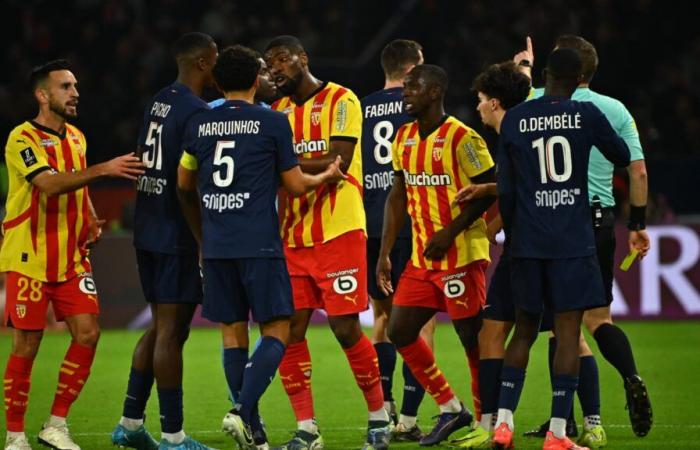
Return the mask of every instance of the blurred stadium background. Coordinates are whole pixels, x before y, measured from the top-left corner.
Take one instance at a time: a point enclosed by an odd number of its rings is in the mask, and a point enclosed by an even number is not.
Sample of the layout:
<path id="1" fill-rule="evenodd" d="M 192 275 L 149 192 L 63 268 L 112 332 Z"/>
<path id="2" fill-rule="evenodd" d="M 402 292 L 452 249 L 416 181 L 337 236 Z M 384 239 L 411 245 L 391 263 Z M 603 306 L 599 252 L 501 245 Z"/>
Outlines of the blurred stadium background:
<path id="1" fill-rule="evenodd" d="M 5 137 L 15 125 L 36 115 L 36 106 L 27 86 L 27 75 L 33 65 L 51 58 L 66 57 L 73 62 L 80 86 L 79 127 L 87 134 L 89 162 L 99 162 L 134 149 L 144 104 L 158 89 L 174 79 L 176 70 L 168 46 L 185 31 L 201 30 L 215 37 L 220 47 L 238 42 L 261 50 L 270 38 L 280 34 L 296 34 L 306 46 L 314 75 L 346 85 L 362 97 L 382 87 L 383 78 L 378 53 L 389 40 L 400 37 L 415 39 L 425 47 L 426 61 L 444 66 L 450 75 L 447 110 L 476 129 L 493 145 L 496 135 L 482 126 L 475 111 L 476 99 L 470 88 L 472 79 L 487 64 L 508 59 L 524 46 L 525 35 L 533 36 L 536 54 L 535 81 L 556 36 L 563 33 L 579 34 L 591 40 L 598 49 L 601 64 L 592 84 L 594 89 L 622 100 L 636 119 L 646 156 L 650 183 L 649 220 L 654 251 L 628 274 L 618 274 L 618 288 L 627 302 L 619 302 L 615 313 L 632 317 L 700 318 L 700 203 L 697 196 L 697 180 L 700 173 L 700 37 L 695 22 L 700 13 L 700 2 L 685 3 L 683 8 L 670 8 L 666 3 L 647 0 L 603 0 L 576 2 L 550 0 L 533 3 L 519 0 L 494 5 L 488 1 L 388 0 L 273 0 L 265 2 L 210 0 L 191 2 L 172 0 L 76 0 L 71 2 L 8 0 L 3 2 L 2 28 L 8 37 L 0 58 L 3 68 L 0 89 L 0 131 Z M 133 189 L 128 183 L 111 181 L 93 184 L 91 194 L 99 214 L 108 221 L 110 231 L 92 257 L 105 311 L 102 321 L 108 326 L 126 326 L 142 307 L 130 243 Z M 620 223 L 625 222 L 627 181 L 624 170 L 615 177 Z"/>
<path id="2" fill-rule="evenodd" d="M 238 42 L 261 50 L 270 38 L 280 34 L 297 34 L 308 51 L 313 74 L 349 87 L 361 98 L 384 85 L 378 55 L 389 39 L 412 38 L 423 44 L 427 62 L 442 65 L 451 76 L 446 109 L 482 134 L 493 145 L 496 136 L 482 126 L 475 111 L 476 99 L 470 88 L 473 78 L 484 65 L 509 59 L 524 46 L 525 35 L 532 35 L 535 47 L 535 85 L 539 83 L 541 65 L 559 33 L 579 34 L 592 41 L 599 51 L 600 67 L 591 85 L 597 91 L 621 99 L 635 117 L 647 160 L 650 187 L 649 218 L 652 252 L 627 273 L 616 272 L 614 314 L 619 318 L 681 320 L 700 319 L 700 207 L 697 184 L 700 174 L 700 33 L 697 29 L 700 2 L 673 3 L 648 0 L 600 0 L 573 2 L 562 0 L 492 2 L 488 1 L 392 0 L 269 0 L 265 2 L 222 0 L 85 0 L 63 1 L 4 0 L 0 23 L 5 37 L 0 59 L 0 134 L 6 136 L 15 125 L 36 115 L 36 107 L 26 80 L 32 65 L 60 56 L 72 60 L 79 83 L 80 98 L 78 126 L 87 134 L 89 162 L 96 163 L 133 150 L 145 103 L 157 90 L 175 78 L 175 66 L 168 47 L 183 32 L 198 30 L 211 34 L 221 47 Z M 133 187 L 127 183 L 111 181 L 91 185 L 91 196 L 98 212 L 110 225 L 92 258 L 103 309 L 102 324 L 109 328 L 137 327 L 146 323 L 131 241 Z M 627 180 L 623 170 L 615 178 L 620 223 L 625 224 Z M 120 393 L 128 365 L 126 352 L 119 365 L 116 388 Z M 625 254 L 625 230 L 622 224 L 618 230 L 618 261 Z M 9 349 L 9 333 L 0 332 L 3 356 Z M 697 340 L 700 329 L 691 322 L 683 328 Z M 698 354 L 691 355 L 689 370 L 699 370 Z M 6 193 L 6 178 L 0 177 L 3 197 Z M 651 367 L 655 360 L 640 361 L 640 366 Z M 635 328 L 637 336 L 645 336 L 644 328 Z M 664 330 L 673 327 L 673 322 L 662 322 Z M 216 355 L 212 355 L 212 370 L 216 370 Z M 700 423 L 697 415 L 689 421 Z"/>

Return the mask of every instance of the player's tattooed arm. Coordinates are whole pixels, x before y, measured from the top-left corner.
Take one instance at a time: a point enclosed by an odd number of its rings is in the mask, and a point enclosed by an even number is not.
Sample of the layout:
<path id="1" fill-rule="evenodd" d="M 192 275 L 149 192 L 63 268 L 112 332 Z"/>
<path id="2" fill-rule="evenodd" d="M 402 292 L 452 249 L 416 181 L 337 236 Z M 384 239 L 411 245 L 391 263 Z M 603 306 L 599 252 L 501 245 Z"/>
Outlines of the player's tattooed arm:
<path id="1" fill-rule="evenodd" d="M 138 176 L 144 173 L 144 166 L 140 159 L 133 153 L 129 153 L 112 159 L 103 163 L 97 164 L 89 167 L 84 170 L 69 172 L 58 172 L 46 170 L 35 176 L 31 181 L 37 188 L 48 195 L 57 195 L 74 191 L 87 185 L 91 182 L 103 177 L 111 177 L 124 178 L 132 180 L 136 180 Z"/>
<path id="2" fill-rule="evenodd" d="M 342 162 L 340 168 L 346 174 L 351 164 L 357 143 L 357 139 L 350 137 L 332 137 L 329 144 L 329 152 L 323 156 L 315 158 L 300 158 L 299 160 L 302 172 L 310 174 L 317 174 L 322 172 L 340 155 Z"/>
<path id="3" fill-rule="evenodd" d="M 464 207 L 461 213 L 448 225 L 434 234 L 429 241 L 423 254 L 428 259 L 438 260 L 443 258 L 453 243 L 455 238 L 462 232 L 470 227 L 474 221 L 481 217 L 496 199 L 496 195 L 488 195 L 474 200 Z M 472 183 L 478 184 L 495 182 L 495 169 L 493 168 L 473 178 Z"/>
<path id="4" fill-rule="evenodd" d="M 379 289 L 386 295 L 393 293 L 393 287 L 391 283 L 391 268 L 390 254 L 400 230 L 403 228 L 407 212 L 407 200 L 405 184 L 403 172 L 397 171 L 394 174 L 394 181 L 385 203 L 381 244 L 376 270 L 376 278 Z"/>
<path id="5" fill-rule="evenodd" d="M 630 192 L 629 196 L 631 213 L 630 218 L 634 215 L 640 215 L 639 219 L 640 223 L 633 224 L 629 232 L 628 243 L 630 251 L 636 249 L 642 258 L 646 255 L 650 247 L 650 239 L 645 229 L 644 229 L 648 191 L 648 179 L 645 161 L 642 159 L 631 162 L 627 169 L 629 174 L 630 182 Z"/>
<path id="6" fill-rule="evenodd" d="M 314 175 L 308 174 L 303 172 L 298 165 L 281 173 L 282 184 L 288 192 L 295 196 L 301 195 L 314 189 L 318 186 L 324 183 L 333 183 L 348 177 L 341 171 L 342 159 L 338 155 L 332 162 L 326 165 L 325 170 Z"/>
<path id="7" fill-rule="evenodd" d="M 202 237 L 201 210 L 197 188 L 197 171 L 186 169 L 181 163 L 178 167 L 177 188 L 177 194 L 183 214 L 197 242 L 201 246 Z"/>

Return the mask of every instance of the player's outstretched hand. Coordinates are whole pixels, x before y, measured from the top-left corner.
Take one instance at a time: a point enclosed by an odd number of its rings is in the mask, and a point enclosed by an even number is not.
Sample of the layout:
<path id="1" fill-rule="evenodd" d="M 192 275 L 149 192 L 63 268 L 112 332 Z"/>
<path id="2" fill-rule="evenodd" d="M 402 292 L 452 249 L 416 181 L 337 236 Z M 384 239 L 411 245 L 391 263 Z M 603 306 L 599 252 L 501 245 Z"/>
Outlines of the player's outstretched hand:
<path id="1" fill-rule="evenodd" d="M 650 240 L 646 231 L 647 230 L 641 230 L 637 231 L 630 231 L 628 240 L 629 248 L 630 252 L 635 249 L 639 252 L 639 256 L 642 258 L 647 254 L 650 248 Z"/>
<path id="2" fill-rule="evenodd" d="M 393 294 L 393 287 L 391 281 L 391 273 L 392 265 L 389 256 L 384 257 L 380 257 L 378 260 L 376 270 L 376 275 L 377 285 L 382 293 L 387 296 Z"/>
<path id="3" fill-rule="evenodd" d="M 344 179 L 348 178 L 346 174 L 343 173 L 340 167 L 343 161 L 339 154 L 331 164 L 330 163 L 322 174 L 323 178 L 326 183 L 334 183 Z"/>
<path id="4" fill-rule="evenodd" d="M 424 257 L 433 260 L 438 260 L 443 258 L 453 243 L 454 239 L 448 229 L 444 228 L 435 233 L 428 242 L 425 250 L 423 253 Z"/>
<path id="5" fill-rule="evenodd" d="M 99 219 L 96 217 L 90 216 L 88 220 L 88 236 L 85 245 L 86 248 L 90 248 L 99 241 L 102 233 L 102 227 L 106 222 L 106 220 Z"/>
<path id="6" fill-rule="evenodd" d="M 487 184 L 471 184 L 464 187 L 458 191 L 455 197 L 454 202 L 455 204 L 460 203 L 465 203 L 475 199 L 482 198 L 488 195 Z"/>
<path id="7" fill-rule="evenodd" d="M 137 180 L 137 177 L 145 173 L 145 167 L 142 161 L 133 152 L 128 154 L 122 155 L 108 161 L 102 164 L 102 171 L 104 176 L 124 178 L 132 180 Z"/>

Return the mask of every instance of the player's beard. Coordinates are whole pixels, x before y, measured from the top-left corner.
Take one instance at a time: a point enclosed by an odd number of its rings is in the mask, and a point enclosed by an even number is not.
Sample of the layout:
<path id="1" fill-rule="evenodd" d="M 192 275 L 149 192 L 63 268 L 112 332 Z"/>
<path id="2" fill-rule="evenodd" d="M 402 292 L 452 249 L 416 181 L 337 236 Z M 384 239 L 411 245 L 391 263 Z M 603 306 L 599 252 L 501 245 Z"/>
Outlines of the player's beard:
<path id="1" fill-rule="evenodd" d="M 77 118 L 77 106 L 74 107 L 76 112 L 74 113 L 69 113 L 67 109 L 65 104 L 63 105 L 50 99 L 49 104 L 49 110 L 54 113 L 60 116 L 65 120 Z"/>
<path id="2" fill-rule="evenodd" d="M 301 81 L 303 75 L 300 70 L 294 77 L 287 77 L 286 76 L 287 80 L 282 86 L 276 85 L 277 89 L 282 95 L 286 96 L 293 95 Z"/>

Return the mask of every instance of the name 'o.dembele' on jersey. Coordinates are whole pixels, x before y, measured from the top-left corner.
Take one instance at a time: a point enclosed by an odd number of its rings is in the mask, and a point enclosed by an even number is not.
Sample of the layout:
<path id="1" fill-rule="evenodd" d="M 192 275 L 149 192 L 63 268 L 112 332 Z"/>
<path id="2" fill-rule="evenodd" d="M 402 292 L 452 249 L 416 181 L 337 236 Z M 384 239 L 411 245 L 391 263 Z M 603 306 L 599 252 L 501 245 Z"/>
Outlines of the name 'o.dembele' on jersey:
<path id="1" fill-rule="evenodd" d="M 227 101 L 214 109 L 197 114 L 189 122 L 185 133 L 183 160 L 193 169 L 198 169 L 198 184 L 202 214 L 202 255 L 206 259 L 257 258 L 284 258 L 279 228 L 279 221 L 275 201 L 280 182 L 279 176 L 272 176 L 288 170 L 299 164 L 293 149 L 292 132 L 289 122 L 284 114 L 242 101 Z"/>
<path id="2" fill-rule="evenodd" d="M 365 97 L 361 101 L 363 116 L 362 147 L 364 192 L 363 199 L 367 223 L 367 233 L 369 238 L 381 238 L 384 207 L 387 197 L 393 183 L 394 171 L 392 165 L 392 143 L 399 128 L 412 120 L 404 111 L 401 86 L 377 91 Z M 406 220 L 405 224 L 397 237 L 401 238 L 411 238 L 410 220 Z"/>
<path id="3" fill-rule="evenodd" d="M 138 145 L 142 153 L 141 157 L 145 166 L 145 174 L 138 177 L 134 227 L 134 244 L 137 249 L 169 254 L 188 254 L 197 252 L 197 244 L 184 218 L 179 205 L 176 192 L 177 169 L 182 151 L 182 140 L 187 121 L 197 112 L 208 109 L 207 103 L 196 95 L 186 86 L 180 83 L 173 83 L 156 94 L 146 107 L 143 121 L 138 140 Z"/>
<path id="4" fill-rule="evenodd" d="M 510 241 L 510 250 L 513 257 L 550 259 L 573 258 L 594 255 L 596 250 L 588 194 L 588 170 L 591 148 L 594 144 L 605 157 L 617 166 L 627 166 L 630 162 L 630 152 L 624 141 L 619 137 L 601 111 L 593 103 L 573 101 L 565 97 L 545 96 L 519 105 L 508 110 L 501 124 L 500 144 L 497 156 L 500 207 L 506 233 Z"/>

